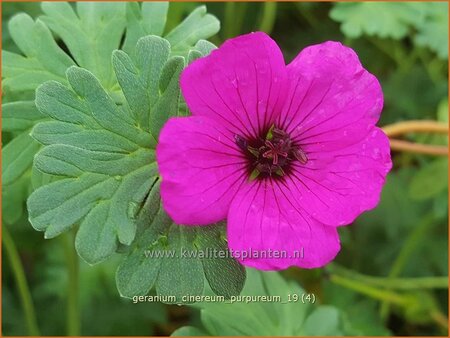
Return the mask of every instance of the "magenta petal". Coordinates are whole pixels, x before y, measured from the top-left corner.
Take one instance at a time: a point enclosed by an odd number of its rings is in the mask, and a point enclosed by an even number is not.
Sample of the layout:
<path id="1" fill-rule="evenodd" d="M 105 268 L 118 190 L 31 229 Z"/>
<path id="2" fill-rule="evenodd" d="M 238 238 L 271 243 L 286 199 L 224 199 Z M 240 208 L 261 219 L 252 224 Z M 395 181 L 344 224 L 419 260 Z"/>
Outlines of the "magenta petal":
<path id="1" fill-rule="evenodd" d="M 232 199 L 241 183 L 246 179 L 245 160 L 235 144 L 231 135 L 212 119 L 196 116 L 198 117 L 172 118 L 166 123 L 161 131 L 157 148 L 157 159 L 162 180 L 161 193 L 164 209 L 177 224 L 209 224 L 225 219 Z"/>
<path id="2" fill-rule="evenodd" d="M 330 41 L 318 45 L 314 45 L 304 49 L 287 67 L 290 85 L 287 95 L 287 99 L 278 123 L 283 127 L 301 144 L 320 143 L 324 148 L 333 149 L 338 149 L 357 142 L 364 138 L 378 120 L 383 104 L 383 97 L 380 85 L 377 79 L 363 68 L 355 52 L 350 48 L 344 46 L 340 43 Z"/>
<path id="3" fill-rule="evenodd" d="M 227 235 L 229 247 L 236 258 L 244 265 L 263 270 L 279 270 L 294 266 L 306 268 L 314 268 L 323 266 L 332 260 L 340 249 L 339 239 L 336 228 L 324 225 L 311 218 L 297 199 L 298 195 L 296 191 L 290 191 L 275 181 L 266 180 L 248 183 L 240 190 L 231 204 L 228 216 Z M 253 256 L 246 258 L 242 257 L 245 253 Z M 283 257 L 276 257 L 274 251 Z M 253 255 L 256 250 L 259 256 Z"/>
<path id="4" fill-rule="evenodd" d="M 325 224 L 335 226 L 345 225 L 353 222 L 355 218 L 363 212 L 372 209 L 378 204 L 382 187 L 386 176 L 392 166 L 388 137 L 379 128 L 374 127 L 364 140 L 340 150 L 330 150 L 312 145 L 304 148 L 309 158 L 307 165 L 298 165 L 286 182 L 288 187 L 297 191 L 299 195 L 299 202 L 303 204 L 311 216 Z"/>
<path id="5" fill-rule="evenodd" d="M 266 33 L 258 32 L 240 36 L 226 41 L 219 49 L 215 50 L 208 56 L 195 61 L 183 71 L 180 81 L 182 92 L 189 108 L 194 116 L 207 116 L 214 119 L 233 133 L 248 137 L 253 136 L 274 122 L 276 116 L 281 110 L 286 82 L 286 69 L 282 53 L 274 41 Z"/>

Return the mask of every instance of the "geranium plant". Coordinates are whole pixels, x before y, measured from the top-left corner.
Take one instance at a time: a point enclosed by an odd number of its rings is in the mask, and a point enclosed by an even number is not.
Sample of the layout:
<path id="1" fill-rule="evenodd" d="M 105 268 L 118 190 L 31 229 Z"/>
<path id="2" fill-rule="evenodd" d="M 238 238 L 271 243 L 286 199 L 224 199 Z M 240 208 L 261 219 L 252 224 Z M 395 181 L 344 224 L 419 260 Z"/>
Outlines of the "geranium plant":
<path id="1" fill-rule="evenodd" d="M 447 4 L 389 3 L 285 4 L 312 27 L 301 34 L 279 29 L 272 34 L 279 4 L 220 4 L 208 6 L 217 16 L 224 16 L 225 28 L 221 32 L 219 20 L 203 6 L 148 2 L 43 2 L 24 13 L 13 13 L 4 28 L 2 59 L 2 200 L 3 242 L 19 290 L 29 335 L 41 335 L 22 264 L 9 231 L 24 223 L 27 231 L 50 247 L 52 260 L 66 255 L 67 281 L 43 264 L 36 269 L 46 280 L 46 286 L 67 298 L 67 334 L 80 335 L 80 268 L 113 267 L 99 279 L 111 281 L 115 300 L 121 304 L 152 303 L 154 314 L 172 310 L 164 304 L 189 304 L 189 309 L 199 309 L 200 327 L 178 325 L 169 332 L 178 335 L 386 335 L 390 312 L 416 325 L 436 324 L 442 332 L 448 323 L 431 289 L 445 289 L 448 282 L 440 254 L 447 241 L 440 232 L 428 247 L 430 267 L 413 278 L 399 278 L 409 256 L 431 225 L 446 219 L 447 158 L 424 159 L 415 155 L 447 156 L 449 139 L 438 134 L 426 139 L 421 133 L 448 134 L 448 102 L 443 59 L 448 59 Z M 417 112 L 438 110 L 425 122 Z M 417 99 L 404 92 L 414 86 Z M 361 306 L 359 294 L 372 298 Z M 51 245 L 62 242 L 64 254 Z M 245 16 L 256 8 L 257 16 Z M 426 90 L 435 85 L 433 96 Z M 368 318 L 358 318 L 367 310 Z M 412 67 L 419 61 L 423 68 Z"/>

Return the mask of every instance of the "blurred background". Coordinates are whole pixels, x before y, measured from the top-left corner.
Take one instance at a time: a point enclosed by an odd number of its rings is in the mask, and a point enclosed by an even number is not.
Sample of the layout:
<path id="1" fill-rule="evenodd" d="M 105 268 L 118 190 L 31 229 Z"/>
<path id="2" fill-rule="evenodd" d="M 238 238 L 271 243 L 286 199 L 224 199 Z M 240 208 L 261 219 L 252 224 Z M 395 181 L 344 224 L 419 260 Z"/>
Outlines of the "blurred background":
<path id="1" fill-rule="evenodd" d="M 317 295 L 320 302 L 340 309 L 342 325 L 353 328 L 342 332 L 349 334 L 376 335 L 447 335 L 448 299 L 447 277 L 448 273 L 448 157 L 433 150 L 444 149 L 448 144 L 448 133 L 410 133 L 401 135 L 402 141 L 424 144 L 436 155 L 424 154 L 419 151 L 392 150 L 394 167 L 387 180 L 379 207 L 364 214 L 353 225 L 340 229 L 342 248 L 335 264 L 325 269 L 310 270 L 290 269 L 282 272 L 283 276 Z M 266 31 L 276 40 L 289 63 L 303 47 L 329 40 L 340 41 L 355 49 L 365 67 L 381 81 L 386 103 L 379 126 L 412 120 L 430 120 L 448 125 L 448 3 L 307 3 L 223 3 L 206 3 L 209 12 L 218 17 L 221 23 L 221 31 L 210 40 L 218 46 L 227 38 L 257 30 Z M 71 233 L 47 241 L 28 224 L 25 205 L 3 203 L 3 227 L 7 227 L 8 233 L 3 232 L 2 273 L 2 333 L 7 336 L 29 334 L 27 321 L 33 313 L 41 335 L 66 335 L 72 310 L 69 304 L 69 262 L 79 264 L 79 288 L 76 292 L 80 311 L 79 318 L 82 335 L 170 335 L 178 328 L 187 325 L 202 327 L 198 308 L 154 303 L 133 304 L 130 300 L 120 298 L 115 285 L 115 272 L 121 256 L 92 267 L 79 260 L 73 248 Z M 16 13 L 23 11 L 34 17 L 41 15 L 39 3 L 2 3 L 2 49 L 17 51 L 8 34 L 7 20 Z M 189 12 L 202 3 L 177 3 L 170 3 L 167 31 L 177 25 Z M 32 302 L 23 306 L 20 295 L 29 293 Z M 430 283 L 414 284 L 416 277 L 427 277 Z M 371 277 L 386 277 L 371 283 L 367 283 Z M 403 306 L 398 299 L 409 299 L 408 306 Z M 3 135 L 3 143 L 8 142 L 8 135 Z"/>

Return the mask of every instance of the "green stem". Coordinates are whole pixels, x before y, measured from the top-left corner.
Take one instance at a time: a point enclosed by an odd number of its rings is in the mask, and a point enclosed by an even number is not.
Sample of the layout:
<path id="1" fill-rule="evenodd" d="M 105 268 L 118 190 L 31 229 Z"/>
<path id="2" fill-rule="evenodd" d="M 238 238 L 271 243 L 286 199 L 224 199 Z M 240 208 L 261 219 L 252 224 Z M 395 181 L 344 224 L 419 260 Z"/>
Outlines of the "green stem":
<path id="1" fill-rule="evenodd" d="M 336 274 L 331 274 L 329 278 L 331 282 L 344 287 L 363 294 L 378 300 L 386 301 L 386 302 L 398 305 L 405 305 L 409 302 L 407 299 L 393 292 L 385 290 L 381 290 L 356 280 L 346 278 Z"/>
<path id="2" fill-rule="evenodd" d="M 401 278 L 391 278 L 370 276 L 358 273 L 354 271 L 337 265 L 334 263 L 328 266 L 327 270 L 338 275 L 360 281 L 370 285 L 387 289 L 409 290 L 420 289 L 444 289 L 448 288 L 448 276 L 436 277 Z"/>
<path id="3" fill-rule="evenodd" d="M 430 224 L 432 224 L 434 219 L 432 215 L 426 217 L 419 226 L 415 227 L 413 231 L 409 235 L 405 241 L 399 254 L 394 261 L 388 274 L 387 282 L 393 279 L 399 275 L 403 269 L 409 258 L 409 257 L 414 251 L 416 247 L 421 241 L 425 234 Z M 389 304 L 385 302 L 381 304 L 380 313 L 381 318 L 385 320 L 389 314 Z"/>
<path id="4" fill-rule="evenodd" d="M 68 271 L 68 283 L 67 306 L 67 336 L 80 336 L 80 322 L 79 299 L 79 264 L 78 257 L 74 248 L 74 236 L 72 232 L 63 236 L 66 260 Z"/>
<path id="5" fill-rule="evenodd" d="M 259 28 L 260 31 L 264 31 L 269 35 L 272 31 L 275 23 L 277 10 L 277 3 L 275 2 L 264 2 L 261 22 Z"/>
<path id="6" fill-rule="evenodd" d="M 2 237 L 5 250 L 10 262 L 13 273 L 18 289 L 25 317 L 28 333 L 31 336 L 40 336 L 40 334 L 35 313 L 34 307 L 22 264 L 16 247 L 7 227 L 3 224 L 2 229 Z"/>

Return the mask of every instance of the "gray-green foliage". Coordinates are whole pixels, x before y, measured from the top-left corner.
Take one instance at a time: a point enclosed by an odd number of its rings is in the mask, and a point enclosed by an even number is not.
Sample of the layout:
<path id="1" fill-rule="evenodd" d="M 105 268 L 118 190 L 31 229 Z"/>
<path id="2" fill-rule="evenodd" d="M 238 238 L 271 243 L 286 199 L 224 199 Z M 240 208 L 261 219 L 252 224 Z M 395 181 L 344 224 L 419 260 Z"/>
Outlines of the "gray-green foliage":
<path id="1" fill-rule="evenodd" d="M 87 70 L 93 74 L 115 103 L 125 104 L 122 89 L 128 86 L 122 82 L 122 88 L 117 81 L 125 70 L 118 71 L 117 78 L 113 68 L 113 60 L 120 64 L 120 58 L 124 56 L 118 52 L 111 59 L 112 51 L 125 48 L 131 55 L 139 38 L 148 35 L 163 35 L 169 4 L 160 2 L 146 2 L 142 4 L 121 2 L 102 3 L 90 2 L 78 2 L 73 5 L 65 2 L 42 2 L 41 7 L 43 14 L 35 20 L 25 13 L 20 13 L 11 18 L 8 24 L 9 34 L 20 52 L 2 51 L 2 86 L 4 102 L 11 102 L 12 106 L 3 105 L 4 120 L 14 118 L 13 114 L 30 121 L 26 127 L 12 127 L 9 123 L 3 124 L 2 131 L 12 135 L 11 144 L 4 145 L 2 170 L 4 201 L 10 204 L 14 201 L 21 203 L 26 199 L 28 192 L 24 193 L 17 186 L 30 181 L 32 160 L 35 153 L 40 149 L 40 145 L 28 136 L 31 129 L 40 117 L 36 109 L 32 107 L 34 92 L 39 85 L 52 80 L 67 85 L 66 70 L 75 65 Z M 201 39 L 205 39 L 219 31 L 219 21 L 213 16 L 206 13 L 206 8 L 202 5 L 171 31 L 167 33 L 168 42 L 177 45 L 176 54 L 185 55 Z M 164 86 L 169 86 L 166 97 L 174 94 L 174 85 L 167 82 L 180 64 L 180 59 L 174 59 L 166 68 Z M 64 125 L 66 139 L 84 135 L 77 125 Z M 12 223 L 21 216 L 21 207 L 16 207 L 5 220 Z M 157 134 L 163 120 L 158 120 L 152 125 L 153 134 Z M 157 59 L 142 58 L 136 62 L 147 62 Z M 159 77 L 158 73 L 146 74 L 154 79 Z M 161 55 L 160 63 L 165 61 L 168 56 Z M 125 44 L 121 47 L 121 39 L 125 34 Z M 152 71 L 158 71 L 157 67 L 153 65 Z M 102 138 L 100 130 L 96 135 Z M 40 136 L 50 138 L 55 135 Z M 134 115 L 136 107 L 131 108 Z M 133 95 L 128 91 L 129 98 Z"/>
<path id="2" fill-rule="evenodd" d="M 117 105 L 105 91 L 93 74 L 81 68 L 73 67 L 67 71 L 67 78 L 72 90 L 56 82 L 47 82 L 38 88 L 36 95 L 36 106 L 53 120 L 36 125 L 32 133 L 33 137 L 47 146 L 35 157 L 35 165 L 41 172 L 65 178 L 39 188 L 29 197 L 28 204 L 31 224 L 38 230 L 45 230 L 47 237 L 54 237 L 80 221 L 80 228 L 76 241 L 79 254 L 88 262 L 95 263 L 111 255 L 117 249 L 117 242 L 128 245 L 133 241 L 136 230 L 134 220 L 139 209 L 157 177 L 154 149 L 156 142 L 150 131 L 149 116 L 155 111 L 153 107 L 166 103 L 167 112 L 178 113 L 169 107 L 177 104 L 179 97 L 178 78 L 185 61 L 179 57 L 173 57 L 170 62 L 163 55 L 168 55 L 170 47 L 162 38 L 146 37 L 138 42 L 137 55 L 151 55 L 152 60 L 161 60 L 157 67 L 160 73 L 166 73 L 165 78 L 157 76 L 144 83 L 135 83 L 136 87 L 140 86 L 151 99 L 146 111 L 137 111 L 133 105 L 123 106 Z M 123 72 L 123 63 L 113 62 L 119 79 L 132 76 Z M 128 68 L 136 67 L 144 77 L 146 73 L 128 59 L 125 63 Z M 127 102 L 133 102 L 134 97 L 124 92 Z M 119 52 L 115 52 L 112 60 L 116 60 Z M 157 51 L 155 46 L 164 46 Z"/>
<path id="3" fill-rule="evenodd" d="M 297 283 L 286 281 L 277 272 L 261 272 L 251 269 L 247 269 L 247 281 L 241 294 L 242 298 L 235 298 L 235 302 L 226 304 L 222 302 L 201 302 L 193 305 L 201 310 L 201 321 L 204 328 L 184 327 L 174 332 L 174 336 L 208 335 L 235 336 L 248 336 L 252 335 L 259 336 L 324 336 L 328 335 L 335 336 L 344 334 L 341 321 L 341 314 L 337 309 L 331 306 L 317 305 L 302 301 L 302 295 L 306 293 Z M 257 296 L 265 296 L 268 301 L 257 301 Z M 282 301 L 273 301 L 278 295 Z M 294 295 L 298 295 L 298 300 L 294 301 Z M 287 295 L 291 295 L 290 302 Z"/>
<path id="4" fill-rule="evenodd" d="M 156 2 L 144 2 L 140 11 L 138 3 L 129 3 L 127 9 L 127 17 L 128 27 L 127 34 L 123 49 L 127 52 L 132 53 L 135 44 L 140 36 L 149 35 L 162 35 L 165 27 L 168 8 L 168 3 Z M 213 16 L 206 13 L 206 6 L 200 6 L 187 16 L 185 20 L 164 36 L 170 43 L 172 48 L 171 52 L 175 54 L 185 55 L 191 46 L 195 45 L 199 40 L 207 38 L 217 33 L 220 27 L 219 21 Z"/>

